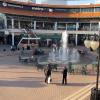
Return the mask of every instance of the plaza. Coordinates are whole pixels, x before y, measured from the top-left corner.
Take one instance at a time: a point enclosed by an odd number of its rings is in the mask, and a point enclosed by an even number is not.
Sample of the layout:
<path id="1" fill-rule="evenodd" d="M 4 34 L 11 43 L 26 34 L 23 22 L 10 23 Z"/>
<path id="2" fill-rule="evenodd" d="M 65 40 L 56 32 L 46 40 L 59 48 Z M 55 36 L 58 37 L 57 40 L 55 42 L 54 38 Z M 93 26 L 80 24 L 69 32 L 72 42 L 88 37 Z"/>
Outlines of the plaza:
<path id="1" fill-rule="evenodd" d="M 40 99 L 47 100 L 98 100 L 99 96 L 99 87 L 100 89 L 99 83 L 100 49 L 100 4 L 76 5 L 59 5 L 61 1 L 53 0 L 55 1 L 48 0 L 41 2 L 44 4 L 36 4 L 37 0 L 34 0 L 34 3 L 31 2 L 31 0 L 25 0 L 30 2 L 11 0 L 0 0 L 0 100 L 42 100 Z M 52 80 L 50 84 L 45 83 L 46 75 L 44 72 L 46 67 L 49 69 L 50 66 L 52 72 L 51 76 Z M 62 84 L 63 72 L 65 65 L 68 70 L 68 77 L 67 75 L 68 84 L 64 85 Z M 65 4 L 66 0 L 63 0 L 62 4 Z M 55 3 L 57 3 L 56 5 L 50 5 Z"/>
<path id="2" fill-rule="evenodd" d="M 68 84 L 66 85 L 62 85 L 62 73 L 61 71 L 56 72 L 52 72 L 52 80 L 51 84 L 47 84 L 44 82 L 45 78 L 44 71 L 40 69 L 39 70 L 34 66 L 33 65 L 20 63 L 18 59 L 18 55 L 19 51 L 15 51 L 15 52 L 9 50 L 9 49 L 6 51 L 0 51 L 2 52 L 0 55 L 0 100 L 40 100 L 41 98 L 45 100 L 89 100 L 91 91 L 91 87 L 92 89 L 95 85 L 95 82 L 96 78 L 92 71 L 91 73 L 90 73 L 86 75 L 82 75 L 81 73 L 77 73 L 69 75 L 68 78 Z M 89 66 L 91 66 L 90 64 Z"/>

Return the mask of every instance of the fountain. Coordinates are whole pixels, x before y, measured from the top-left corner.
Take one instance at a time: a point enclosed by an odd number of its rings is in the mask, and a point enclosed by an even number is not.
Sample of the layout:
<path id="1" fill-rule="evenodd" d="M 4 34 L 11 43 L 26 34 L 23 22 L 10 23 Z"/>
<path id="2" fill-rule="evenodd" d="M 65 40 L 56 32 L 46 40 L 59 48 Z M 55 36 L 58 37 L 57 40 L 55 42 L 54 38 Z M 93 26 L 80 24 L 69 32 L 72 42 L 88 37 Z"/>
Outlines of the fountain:
<path id="1" fill-rule="evenodd" d="M 73 47 L 68 47 L 68 35 L 67 31 L 65 31 L 62 33 L 61 46 L 59 49 L 54 49 L 54 48 L 50 51 L 52 52 L 49 52 L 48 56 L 40 57 L 39 59 L 39 63 L 46 64 L 50 63 L 53 64 L 70 64 L 68 63 L 77 64 L 85 64 L 90 63 L 96 60 L 95 56 L 91 55 L 92 54 L 87 54 L 83 56 L 84 55 L 80 55 L 77 49 Z M 92 56 L 94 57 L 91 57 Z M 94 59 L 91 59 L 92 58 Z"/>
<path id="2" fill-rule="evenodd" d="M 78 52 L 77 49 L 73 48 L 69 48 L 68 45 L 68 35 L 67 31 L 64 31 L 62 34 L 62 41 L 61 39 L 62 43 L 61 41 L 62 45 L 59 50 L 53 51 L 52 50 L 49 54 L 48 61 L 50 63 L 58 63 L 56 64 L 60 63 L 67 64 L 70 62 L 74 63 L 79 61 L 79 59 L 80 57 Z"/>

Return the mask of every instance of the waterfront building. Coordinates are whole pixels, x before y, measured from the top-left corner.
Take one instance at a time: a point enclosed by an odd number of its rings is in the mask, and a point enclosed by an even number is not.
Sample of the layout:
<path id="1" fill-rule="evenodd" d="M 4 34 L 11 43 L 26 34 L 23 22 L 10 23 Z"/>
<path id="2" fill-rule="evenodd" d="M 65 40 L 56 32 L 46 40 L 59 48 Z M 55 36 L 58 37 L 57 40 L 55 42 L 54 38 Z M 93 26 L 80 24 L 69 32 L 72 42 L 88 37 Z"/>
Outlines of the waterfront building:
<path id="1" fill-rule="evenodd" d="M 20 40 L 20 36 L 26 32 L 27 30 L 27 26 L 31 26 L 30 28 L 32 32 L 30 33 L 32 34 L 43 35 L 48 38 L 46 39 L 54 38 L 54 37 L 51 36 L 55 36 L 55 38 L 58 36 L 63 32 L 61 31 L 67 30 L 67 32 L 69 35 L 69 43 L 72 42 L 76 45 L 82 45 L 86 35 L 90 35 L 97 34 L 99 33 L 100 17 L 100 4 L 81 5 L 64 5 L 66 6 L 58 5 L 52 5 L 42 4 L 38 4 L 23 2 L 7 0 L 0 0 L 0 13 L 1 11 L 0 18 L 0 44 L 4 44 L 17 45 L 19 40 Z M 29 27 L 28 28 L 29 30 Z"/>

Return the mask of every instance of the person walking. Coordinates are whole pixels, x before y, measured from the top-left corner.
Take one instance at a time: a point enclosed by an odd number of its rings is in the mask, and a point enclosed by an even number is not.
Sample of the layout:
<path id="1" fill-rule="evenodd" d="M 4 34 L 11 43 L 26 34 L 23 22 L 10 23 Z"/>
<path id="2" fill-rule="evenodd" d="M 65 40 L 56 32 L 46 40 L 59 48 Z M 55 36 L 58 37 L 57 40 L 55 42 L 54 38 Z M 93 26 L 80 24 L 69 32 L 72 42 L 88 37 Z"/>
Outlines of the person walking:
<path id="1" fill-rule="evenodd" d="M 51 66 L 49 64 L 48 67 L 46 79 L 48 84 L 51 82 Z"/>
<path id="2" fill-rule="evenodd" d="M 44 69 L 45 81 L 46 84 L 47 82 L 47 72 L 48 70 L 47 65 Z"/>
<path id="3" fill-rule="evenodd" d="M 68 71 L 66 67 L 65 67 L 63 71 L 63 75 L 62 84 L 67 84 L 67 73 Z"/>

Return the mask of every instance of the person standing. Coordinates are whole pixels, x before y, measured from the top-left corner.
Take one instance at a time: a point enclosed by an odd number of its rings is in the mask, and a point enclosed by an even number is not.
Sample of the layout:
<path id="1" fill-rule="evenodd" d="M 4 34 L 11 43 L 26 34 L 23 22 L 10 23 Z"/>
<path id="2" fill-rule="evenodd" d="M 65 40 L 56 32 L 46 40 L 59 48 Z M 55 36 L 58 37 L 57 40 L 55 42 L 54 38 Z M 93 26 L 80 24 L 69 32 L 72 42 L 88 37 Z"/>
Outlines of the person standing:
<path id="1" fill-rule="evenodd" d="M 47 83 L 50 83 L 51 81 L 51 67 L 52 66 L 48 65 L 47 76 Z"/>
<path id="2" fill-rule="evenodd" d="M 66 67 L 65 67 L 63 71 L 63 75 L 62 84 L 67 84 L 67 73 L 68 71 Z"/>

